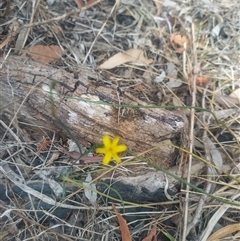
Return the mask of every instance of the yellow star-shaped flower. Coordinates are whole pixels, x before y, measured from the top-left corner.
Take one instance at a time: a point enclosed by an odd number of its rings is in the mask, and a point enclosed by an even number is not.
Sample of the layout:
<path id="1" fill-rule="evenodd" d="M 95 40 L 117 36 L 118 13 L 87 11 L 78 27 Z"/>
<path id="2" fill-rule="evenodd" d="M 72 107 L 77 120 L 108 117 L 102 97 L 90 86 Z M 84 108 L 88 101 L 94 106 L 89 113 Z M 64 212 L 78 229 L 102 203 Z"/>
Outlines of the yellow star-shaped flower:
<path id="1" fill-rule="evenodd" d="M 108 135 L 104 135 L 103 137 L 103 141 L 104 147 L 98 148 L 96 148 L 96 153 L 100 153 L 105 155 L 102 161 L 103 164 L 106 165 L 110 163 L 111 159 L 113 159 L 118 163 L 122 162 L 121 161 L 120 156 L 119 158 L 118 153 L 123 152 L 128 149 L 126 145 L 118 145 L 119 139 L 119 137 L 114 137 L 113 141 L 111 142 L 110 138 Z"/>

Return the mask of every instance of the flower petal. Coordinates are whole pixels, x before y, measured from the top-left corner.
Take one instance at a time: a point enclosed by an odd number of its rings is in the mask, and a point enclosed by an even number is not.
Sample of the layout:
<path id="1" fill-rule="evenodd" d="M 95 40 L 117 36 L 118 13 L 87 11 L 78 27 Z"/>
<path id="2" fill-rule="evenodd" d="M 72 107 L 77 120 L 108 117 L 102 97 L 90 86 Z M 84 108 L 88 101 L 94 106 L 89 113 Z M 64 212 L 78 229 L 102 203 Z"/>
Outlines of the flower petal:
<path id="1" fill-rule="evenodd" d="M 104 135 L 103 138 L 103 143 L 105 147 L 109 147 L 111 145 L 111 141 L 109 136 L 108 135 Z"/>
<path id="2" fill-rule="evenodd" d="M 114 150 L 116 153 L 123 152 L 127 150 L 127 146 L 125 145 L 120 145 L 116 146 Z"/>
<path id="3" fill-rule="evenodd" d="M 102 161 L 103 165 L 108 165 L 110 161 L 112 156 L 111 153 L 112 152 L 107 152 L 104 157 Z"/>
<path id="4" fill-rule="evenodd" d="M 116 154 L 114 152 L 113 157 L 113 158 L 117 163 L 121 163 L 121 161 L 120 157 Z"/>
<path id="5" fill-rule="evenodd" d="M 97 148 L 95 149 L 96 153 L 100 153 L 105 154 L 107 150 L 104 148 Z"/>
<path id="6" fill-rule="evenodd" d="M 119 137 L 118 136 L 114 137 L 114 138 L 112 142 L 112 148 L 114 148 L 118 145 L 119 139 Z"/>

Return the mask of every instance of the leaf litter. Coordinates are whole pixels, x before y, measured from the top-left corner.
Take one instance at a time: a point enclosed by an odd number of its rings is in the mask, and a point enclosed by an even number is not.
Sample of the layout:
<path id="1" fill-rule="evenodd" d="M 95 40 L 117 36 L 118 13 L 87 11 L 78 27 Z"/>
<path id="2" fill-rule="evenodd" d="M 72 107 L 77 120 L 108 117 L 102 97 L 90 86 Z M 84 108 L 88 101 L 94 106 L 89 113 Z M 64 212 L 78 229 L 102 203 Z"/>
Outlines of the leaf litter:
<path id="1" fill-rule="evenodd" d="M 191 183 L 200 188 L 207 184 L 206 171 L 209 166 L 216 169 L 211 180 L 216 184 L 210 194 L 240 203 L 237 194 L 240 157 L 239 146 L 239 88 L 240 84 L 239 47 L 240 20 L 237 8 L 238 1 L 193 2 L 187 1 L 183 2 L 166 0 L 160 1 L 121 1 L 115 5 L 110 1 L 73 1 L 65 2 L 54 0 L 48 2 L 40 0 L 33 9 L 33 2 L 15 1 L 3 1 L 0 18 L 5 22 L 0 30 L 1 50 L 6 54 L 13 47 L 25 51 L 24 56 L 46 64 L 52 63 L 56 67 L 63 67 L 70 72 L 80 74 L 93 81 L 111 86 L 122 91 L 129 90 L 143 101 L 171 107 L 175 109 L 189 113 L 194 94 L 196 98 L 196 110 L 193 128 L 195 137 L 194 156 L 194 163 L 189 174 L 187 170 L 189 151 L 189 138 L 188 133 L 176 142 L 178 154 L 172 173 L 179 173 L 180 178 L 191 175 Z M 108 195 L 109 189 L 97 199 L 97 191 L 94 185 L 87 189 L 86 182 L 98 177 L 94 174 L 101 165 L 86 162 L 82 165 L 79 154 L 74 158 L 58 153 L 64 147 L 60 140 L 48 151 L 48 142 L 39 147 L 35 144 L 22 142 L 19 150 L 14 149 L 7 141 L 11 140 L 14 145 L 14 132 L 9 131 L 0 147 L 3 151 L 1 165 L 2 190 L 8 194 L 12 205 L 22 207 L 8 223 L 2 221 L 2 237 L 9 241 L 12 235 L 8 230 L 14 230 L 15 236 L 22 240 L 35 235 L 40 240 L 46 239 L 41 235 L 44 231 L 50 241 L 57 238 L 65 240 L 82 238 L 95 240 L 99 239 L 112 240 L 152 240 L 157 233 L 159 240 L 164 236 L 172 240 L 223 240 L 224 236 L 233 240 L 240 228 L 234 223 L 239 223 L 238 208 L 209 197 L 200 211 L 192 212 L 198 209 L 200 193 L 193 189 L 187 201 L 190 205 L 187 216 L 188 222 L 183 222 L 182 210 L 185 204 L 181 196 L 185 198 L 185 186 L 180 187 L 183 191 L 176 194 L 173 201 L 166 203 L 163 208 L 157 204 L 149 211 L 138 211 L 135 219 L 129 222 L 125 221 L 113 205 L 114 211 L 119 219 L 117 224 L 110 212 L 112 208 L 104 198 L 104 194 Z M 73 212 L 71 217 L 59 221 L 57 212 L 51 213 L 54 206 L 46 211 L 52 220 L 60 222 L 66 235 L 56 230 L 54 234 L 46 230 L 52 225 L 42 223 L 34 217 L 38 210 L 47 206 L 42 201 L 53 204 L 55 197 L 59 206 L 57 211 L 64 212 L 64 207 L 74 207 L 73 203 L 79 205 L 79 210 Z M 21 199 L 18 199 L 5 188 L 8 184 L 5 170 L 13 167 L 19 171 L 13 181 L 22 180 L 20 185 L 29 195 L 17 190 L 17 185 L 13 187 Z M 128 166 L 116 168 L 111 177 L 120 176 L 125 180 L 146 165 L 141 162 L 134 165 L 134 171 Z M 67 176 L 72 171 L 74 180 L 82 180 L 81 188 L 60 181 L 63 175 Z M 40 173 L 41 180 L 46 182 L 37 192 L 33 183 L 27 183 L 32 178 L 36 178 L 36 173 Z M 205 152 L 202 136 L 203 130 L 208 132 L 207 144 L 211 158 L 211 161 Z M 30 235 L 23 226 L 14 224 L 23 220 L 28 227 L 33 224 L 37 228 Z M 187 226 L 194 214 L 197 221 L 186 236 Z M 12 21 L 16 16 L 21 27 L 30 24 L 29 30 L 21 30 L 18 25 L 13 25 Z M 217 137 L 231 133 L 232 140 L 223 142 Z M 177 214 L 179 217 L 178 222 L 161 232 Z M 33 138 L 33 130 L 28 130 L 28 139 L 33 141 L 42 138 L 46 133 L 42 133 L 40 138 Z M 26 150 L 31 150 L 32 159 L 26 163 L 24 157 Z M 65 193 L 70 196 L 65 199 L 66 206 L 57 200 Z M 14 211 L 1 204 L 2 213 Z M 18 155 L 18 151 L 22 154 L 15 160 L 9 159 L 8 155 Z M 34 216 L 25 205 L 26 201 L 31 203 Z M 22 126 L 15 122 L 14 128 L 20 132 Z M 1 134 L 6 131 L 7 126 L 1 125 Z M 193 82 L 197 85 L 195 92 L 191 92 Z M 164 185 L 172 179 L 166 175 Z M 30 217 L 30 221 L 22 216 L 22 212 Z M 157 223 L 151 230 L 151 220 Z M 194 34 L 197 41 L 193 42 L 191 34 Z M 211 111 L 207 114 L 202 110 L 205 108 Z M 89 201 L 92 206 L 83 208 Z M 52 158 L 55 151 L 59 158 Z M 30 169 L 37 170 L 33 176 Z M 5 165 L 6 160 L 10 163 L 10 167 Z M 139 92 L 135 86 L 142 86 Z M 213 114 L 217 117 L 219 123 L 213 118 Z M 125 213 L 131 213 L 126 206 Z M 209 118 L 209 122 L 205 122 L 203 118 Z M 117 230 L 121 226 L 121 235 Z M 93 210 L 98 203 L 98 210 Z M 194 66 L 194 55 L 197 60 Z M 193 22 L 195 29 L 191 31 Z M 66 219 L 70 223 L 65 226 Z M 151 231 L 147 235 L 146 228 Z M 186 109 L 178 108 L 185 105 Z M 90 146 L 84 146 L 84 151 Z M 44 175 L 46 169 L 50 172 Z M 214 214 L 209 219 L 209 213 Z M 50 189 L 49 196 L 45 195 Z M 76 6 L 78 11 L 73 12 Z M 56 195 L 50 196 L 53 191 Z M 75 192 L 74 198 L 70 197 Z"/>
<path id="2" fill-rule="evenodd" d="M 60 46 L 56 45 L 45 46 L 41 45 L 36 45 L 27 49 L 22 56 L 25 57 L 26 55 L 30 56 L 33 60 L 43 63 L 47 64 L 52 62 L 60 58 L 62 54 L 62 50 Z"/>
<path id="3" fill-rule="evenodd" d="M 136 65 L 145 65 L 147 66 L 153 62 L 153 60 L 145 57 L 143 51 L 138 49 L 130 49 L 123 53 L 118 53 L 111 57 L 98 67 L 101 69 L 111 69 L 126 63 L 130 63 Z"/>

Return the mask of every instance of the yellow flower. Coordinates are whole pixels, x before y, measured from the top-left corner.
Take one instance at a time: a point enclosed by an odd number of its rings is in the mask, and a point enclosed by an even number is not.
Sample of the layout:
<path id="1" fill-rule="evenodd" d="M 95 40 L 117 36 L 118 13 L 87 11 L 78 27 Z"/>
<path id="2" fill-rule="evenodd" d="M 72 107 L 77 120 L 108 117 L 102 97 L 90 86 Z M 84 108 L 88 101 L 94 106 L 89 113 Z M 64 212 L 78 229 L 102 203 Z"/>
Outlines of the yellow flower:
<path id="1" fill-rule="evenodd" d="M 118 153 L 123 152 L 128 149 L 126 145 L 118 145 L 119 139 L 119 137 L 114 137 L 113 141 L 111 142 L 110 138 L 108 135 L 104 135 L 103 137 L 103 141 L 104 147 L 100 148 L 96 148 L 96 153 L 98 153 L 105 154 L 105 155 L 102 162 L 105 165 L 109 164 L 112 158 L 118 163 L 122 162 L 121 161 L 120 156 L 119 158 Z"/>

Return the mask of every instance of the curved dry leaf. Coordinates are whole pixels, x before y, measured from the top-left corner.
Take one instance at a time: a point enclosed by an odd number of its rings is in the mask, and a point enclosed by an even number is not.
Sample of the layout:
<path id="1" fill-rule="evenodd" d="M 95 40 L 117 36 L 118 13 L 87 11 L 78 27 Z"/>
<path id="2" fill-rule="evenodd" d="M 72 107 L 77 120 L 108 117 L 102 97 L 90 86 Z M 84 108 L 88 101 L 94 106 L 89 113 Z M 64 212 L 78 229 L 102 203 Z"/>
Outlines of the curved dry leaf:
<path id="1" fill-rule="evenodd" d="M 220 104 L 225 107 L 229 108 L 233 107 L 240 106 L 240 99 L 229 96 L 223 96 L 216 94 L 214 98 L 215 101 L 219 104 Z"/>
<path id="2" fill-rule="evenodd" d="M 95 205 L 96 203 L 97 198 L 97 194 L 96 185 L 93 183 L 91 183 L 92 179 L 92 177 L 90 173 L 89 172 L 86 178 L 84 184 L 83 182 L 84 192 L 85 195 L 92 205 Z"/>
<path id="3" fill-rule="evenodd" d="M 186 43 L 186 47 L 187 49 L 189 45 L 189 41 L 187 37 L 188 36 L 182 36 L 178 34 L 172 34 L 170 37 L 170 42 L 172 46 L 175 50 L 178 53 L 182 53 L 184 50 L 184 43 Z"/>
<path id="4" fill-rule="evenodd" d="M 114 205 L 112 203 L 112 207 L 117 216 L 117 217 L 120 227 L 122 239 L 124 241 L 131 241 L 132 239 L 131 240 L 130 232 L 125 219 L 121 216 Z"/>
<path id="5" fill-rule="evenodd" d="M 221 24 L 217 24 L 212 30 L 212 36 L 217 37 L 218 37 L 222 28 L 222 24 L 220 23 Z"/>
<path id="6" fill-rule="evenodd" d="M 222 121 L 228 119 L 230 117 L 235 115 L 236 114 L 236 110 L 235 108 L 232 108 L 228 109 L 224 109 L 216 110 L 214 113 L 217 119 Z M 209 113 L 210 115 L 212 114 L 210 113 Z"/>
<path id="7" fill-rule="evenodd" d="M 236 231 L 240 231 L 240 224 L 238 223 L 236 224 L 234 224 L 228 225 L 218 230 L 210 236 L 207 240 L 207 241 L 211 241 L 220 240 L 222 238 L 226 237 L 228 235 L 235 233 Z"/>
<path id="8" fill-rule="evenodd" d="M 143 51 L 138 49 L 130 49 L 126 51 L 122 53 L 123 52 L 120 52 L 111 57 L 101 65 L 98 67 L 101 69 L 111 69 L 125 63 L 131 63 L 137 65 L 148 65 L 152 63 L 154 61 L 151 59 L 149 59 L 145 57 Z"/>
<path id="9" fill-rule="evenodd" d="M 240 101 L 240 88 L 236 89 L 228 96 L 239 99 Z"/>
<path id="10" fill-rule="evenodd" d="M 154 237 L 155 238 L 156 238 L 157 230 L 156 225 L 154 225 L 151 230 L 149 234 L 148 233 L 147 237 L 146 237 L 141 241 L 152 241 Z"/>
<path id="11" fill-rule="evenodd" d="M 56 196 L 59 197 L 64 193 L 64 188 L 59 184 L 60 183 L 54 180 L 55 179 L 46 178 L 47 181 L 48 179 L 48 183 L 50 187 Z"/>
<path id="12" fill-rule="evenodd" d="M 57 45 L 46 46 L 42 45 L 36 45 L 27 49 L 22 56 L 26 56 L 26 54 L 30 56 L 33 60 L 43 63 L 47 64 L 52 62 L 60 58 L 62 54 L 62 49 Z"/>
<path id="13" fill-rule="evenodd" d="M 183 83 L 183 81 L 178 78 L 179 79 L 170 78 L 168 82 L 166 84 L 167 87 L 170 88 L 175 88 L 180 87 Z"/>

